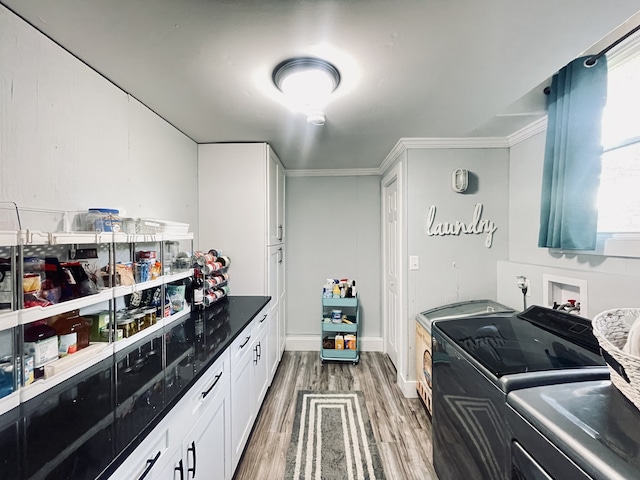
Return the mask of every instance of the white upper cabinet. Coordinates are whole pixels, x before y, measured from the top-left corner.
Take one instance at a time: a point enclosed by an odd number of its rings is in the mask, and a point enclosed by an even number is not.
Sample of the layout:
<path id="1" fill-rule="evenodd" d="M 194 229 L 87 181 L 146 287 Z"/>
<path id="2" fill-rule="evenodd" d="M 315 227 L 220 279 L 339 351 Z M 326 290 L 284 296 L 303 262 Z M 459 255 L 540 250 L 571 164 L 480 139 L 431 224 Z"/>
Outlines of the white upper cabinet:
<path id="1" fill-rule="evenodd" d="M 231 260 L 231 295 L 269 295 L 268 252 L 266 247 L 283 243 L 286 230 L 284 223 L 284 170 L 274 151 L 265 143 L 248 143 L 244 144 L 204 144 L 198 146 L 199 249 L 220 248 Z"/>

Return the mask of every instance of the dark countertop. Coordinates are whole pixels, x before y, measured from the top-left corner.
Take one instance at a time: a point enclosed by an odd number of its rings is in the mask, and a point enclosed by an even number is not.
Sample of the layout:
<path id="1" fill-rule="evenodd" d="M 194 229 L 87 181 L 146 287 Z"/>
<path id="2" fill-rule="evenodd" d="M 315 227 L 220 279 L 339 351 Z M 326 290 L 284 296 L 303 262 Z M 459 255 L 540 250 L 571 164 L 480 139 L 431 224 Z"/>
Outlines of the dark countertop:
<path id="1" fill-rule="evenodd" d="M 511 392 L 508 397 L 508 403 L 515 412 L 593 479 L 602 480 L 624 480 L 640 478 L 640 411 L 617 390 L 608 379 L 603 381 L 587 381 L 537 387 Z M 522 440 L 517 438 L 527 450 L 526 440 L 529 435 L 525 432 Z M 538 461 L 550 460 L 546 454 L 544 459 L 539 457 Z M 531 443 L 531 449 L 536 447 Z"/>

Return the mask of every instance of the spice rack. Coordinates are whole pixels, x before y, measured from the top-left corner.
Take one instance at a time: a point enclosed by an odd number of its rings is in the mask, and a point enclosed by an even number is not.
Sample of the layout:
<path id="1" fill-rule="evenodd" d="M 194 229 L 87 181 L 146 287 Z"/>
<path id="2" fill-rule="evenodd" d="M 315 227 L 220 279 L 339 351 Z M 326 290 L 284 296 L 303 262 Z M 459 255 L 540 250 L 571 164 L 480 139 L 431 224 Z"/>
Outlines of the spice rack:
<path id="1" fill-rule="evenodd" d="M 164 328 L 178 318 L 189 314 L 191 306 L 184 300 L 184 294 L 170 305 L 166 300 L 170 292 L 183 291 L 193 273 L 191 261 L 194 234 L 127 234 L 122 232 L 48 232 L 24 230 L 11 232 L 0 231 L 0 264 L 9 284 L 0 283 L 0 352 L 8 365 L 1 364 L 0 393 L 0 415 L 33 398 L 148 336 L 161 335 Z M 56 318 L 81 317 L 87 322 L 101 322 L 102 329 L 88 330 L 86 322 L 82 328 L 83 335 L 90 335 L 88 343 L 82 348 L 38 366 L 40 378 L 36 379 L 34 359 L 24 348 L 25 335 L 36 324 L 54 325 Z M 135 315 L 136 325 L 128 327 L 127 335 L 118 335 L 116 311 L 146 305 L 147 314 Z M 141 278 L 135 267 L 150 251 L 158 252 L 154 260 L 163 268 Z M 52 272 L 66 277 L 60 285 L 52 280 Z M 119 270 L 121 265 L 127 265 L 132 275 L 126 275 Z M 156 305 L 148 302 L 157 297 L 161 301 Z M 85 264 L 95 264 L 95 270 L 85 268 Z M 154 319 L 150 312 L 154 306 L 156 315 Z M 34 288 L 32 295 L 24 288 Z"/>
<path id="2" fill-rule="evenodd" d="M 343 361 L 352 362 L 355 366 L 359 361 L 359 333 L 360 319 L 359 298 L 357 294 L 354 298 L 322 298 L 321 346 L 320 355 L 322 363 L 326 361 Z M 334 317 L 339 309 L 340 313 L 340 322 Z"/>

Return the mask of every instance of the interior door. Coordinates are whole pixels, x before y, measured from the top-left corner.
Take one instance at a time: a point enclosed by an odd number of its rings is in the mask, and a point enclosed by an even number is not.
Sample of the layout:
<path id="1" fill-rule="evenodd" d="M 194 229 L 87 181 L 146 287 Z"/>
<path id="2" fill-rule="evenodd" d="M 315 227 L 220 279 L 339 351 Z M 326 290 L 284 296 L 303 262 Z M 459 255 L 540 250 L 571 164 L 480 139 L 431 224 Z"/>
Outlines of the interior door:
<path id="1" fill-rule="evenodd" d="M 395 366 L 398 367 L 400 326 L 399 321 L 399 262 L 399 252 L 398 189 L 398 178 L 397 171 L 392 171 L 383 181 L 384 263 L 384 321 L 384 335 L 385 351 Z"/>

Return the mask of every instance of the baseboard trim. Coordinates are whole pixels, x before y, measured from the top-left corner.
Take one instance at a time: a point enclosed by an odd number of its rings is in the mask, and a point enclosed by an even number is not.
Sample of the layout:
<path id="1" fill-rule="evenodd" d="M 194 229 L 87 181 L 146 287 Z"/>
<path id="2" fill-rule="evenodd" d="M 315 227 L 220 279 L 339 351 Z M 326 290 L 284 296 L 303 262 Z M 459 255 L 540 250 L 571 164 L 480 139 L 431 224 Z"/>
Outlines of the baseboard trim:
<path id="1" fill-rule="evenodd" d="M 319 335 L 306 335 L 302 336 L 287 336 L 286 339 L 285 349 L 288 351 L 320 351 L 321 339 Z M 383 342 L 382 337 L 359 337 L 360 345 L 359 344 L 360 351 L 375 352 L 383 352 Z"/>
<path id="2" fill-rule="evenodd" d="M 405 398 L 418 398 L 417 387 L 417 382 L 414 380 L 406 380 L 399 371 L 397 377 L 397 384 L 403 394 Z"/>

